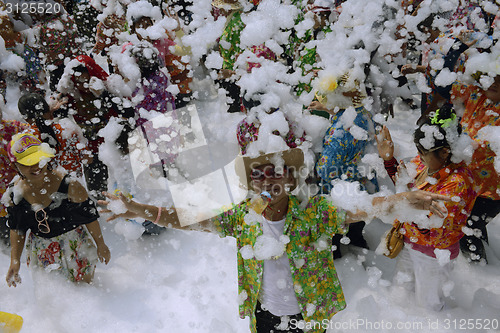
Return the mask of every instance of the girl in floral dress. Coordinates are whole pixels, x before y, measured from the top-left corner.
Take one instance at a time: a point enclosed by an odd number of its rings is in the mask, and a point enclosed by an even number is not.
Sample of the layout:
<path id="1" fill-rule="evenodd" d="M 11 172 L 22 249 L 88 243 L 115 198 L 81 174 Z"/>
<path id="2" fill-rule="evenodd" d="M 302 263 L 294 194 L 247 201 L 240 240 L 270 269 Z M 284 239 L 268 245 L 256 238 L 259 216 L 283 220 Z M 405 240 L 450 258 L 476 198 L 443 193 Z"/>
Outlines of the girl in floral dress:
<path id="1" fill-rule="evenodd" d="M 6 280 L 9 286 L 15 286 L 22 281 L 19 274 L 21 257 L 26 239 L 26 232 L 30 230 L 26 244 L 28 265 L 41 268 L 47 271 L 57 271 L 70 280 L 76 282 L 92 282 L 97 259 L 108 264 L 110 257 L 110 252 L 104 241 L 97 218 L 99 217 L 94 203 L 90 200 L 84 187 L 52 164 L 51 160 L 54 156 L 53 150 L 35 136 L 25 133 L 21 133 L 14 136 L 8 148 L 9 157 L 19 175 L 4 197 L 7 207 L 11 242 L 11 263 L 7 273 Z"/>

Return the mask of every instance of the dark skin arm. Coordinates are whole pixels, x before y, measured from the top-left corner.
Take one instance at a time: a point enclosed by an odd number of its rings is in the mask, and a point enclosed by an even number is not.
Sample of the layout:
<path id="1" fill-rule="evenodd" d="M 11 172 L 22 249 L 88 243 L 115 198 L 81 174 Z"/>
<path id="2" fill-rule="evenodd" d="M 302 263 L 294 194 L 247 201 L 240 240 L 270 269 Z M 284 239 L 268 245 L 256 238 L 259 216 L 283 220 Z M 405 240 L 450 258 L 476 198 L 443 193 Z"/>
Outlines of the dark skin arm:
<path id="1" fill-rule="evenodd" d="M 14 230 L 10 230 L 11 254 L 11 261 L 9 269 L 6 276 L 6 280 L 9 287 L 13 286 L 14 287 L 21 283 L 21 279 L 19 275 L 20 265 L 20 260 L 23 250 L 25 242 L 25 234 L 21 234 Z"/>
<path id="2" fill-rule="evenodd" d="M 107 193 L 103 193 L 109 200 L 120 200 L 125 206 L 127 210 L 125 213 L 117 214 L 112 214 L 107 220 L 109 221 L 118 218 L 133 218 L 137 217 L 152 221 L 156 221 L 160 210 L 161 212 L 157 224 L 165 227 L 177 229 L 192 230 L 206 231 L 210 232 L 214 231 L 212 220 L 208 219 L 188 226 L 182 226 L 178 217 L 178 213 L 182 213 L 182 211 L 178 212 L 175 208 L 157 207 L 156 206 L 139 203 L 126 197 L 121 193 L 117 196 Z M 99 205 L 107 206 L 109 202 L 107 201 L 99 201 Z M 102 213 L 109 213 L 112 211 L 105 209 Z"/>

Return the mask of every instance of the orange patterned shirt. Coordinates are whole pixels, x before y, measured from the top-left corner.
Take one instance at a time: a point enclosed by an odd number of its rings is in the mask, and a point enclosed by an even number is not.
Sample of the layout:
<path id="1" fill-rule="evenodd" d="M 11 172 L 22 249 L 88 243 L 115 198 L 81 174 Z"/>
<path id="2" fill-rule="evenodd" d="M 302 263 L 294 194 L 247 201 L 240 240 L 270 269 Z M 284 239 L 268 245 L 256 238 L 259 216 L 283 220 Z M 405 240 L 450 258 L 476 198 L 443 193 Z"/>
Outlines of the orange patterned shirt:
<path id="1" fill-rule="evenodd" d="M 500 102 L 496 103 L 487 99 L 483 89 L 474 85 L 467 85 L 455 83 L 452 88 L 451 98 L 455 101 L 459 101 L 463 103 L 465 110 L 461 120 L 461 124 L 464 130 L 472 138 L 479 143 L 479 148 L 474 152 L 473 161 L 469 166 L 474 175 L 475 183 L 481 185 L 480 196 L 490 198 L 494 200 L 500 200 L 500 181 L 499 176 L 494 167 L 494 159 L 496 155 L 490 148 L 488 142 L 481 142 L 477 132 L 487 126 L 500 126 Z"/>
<path id="2" fill-rule="evenodd" d="M 440 170 L 431 177 L 436 179 L 436 182 L 429 177 L 416 187 L 421 190 L 442 194 L 452 197 L 452 201 L 446 202 L 445 205 L 448 211 L 448 215 L 444 219 L 442 227 L 427 229 L 420 228 L 414 223 L 409 222 L 404 224 L 404 235 L 409 238 L 410 242 L 426 246 L 431 246 L 440 249 L 445 249 L 458 242 L 464 234 L 462 230 L 471 211 L 477 196 L 477 188 L 474 184 L 472 172 L 468 169 L 464 162 L 457 164 L 451 164 Z M 417 177 L 428 169 L 418 158 L 413 161 L 417 164 Z"/>

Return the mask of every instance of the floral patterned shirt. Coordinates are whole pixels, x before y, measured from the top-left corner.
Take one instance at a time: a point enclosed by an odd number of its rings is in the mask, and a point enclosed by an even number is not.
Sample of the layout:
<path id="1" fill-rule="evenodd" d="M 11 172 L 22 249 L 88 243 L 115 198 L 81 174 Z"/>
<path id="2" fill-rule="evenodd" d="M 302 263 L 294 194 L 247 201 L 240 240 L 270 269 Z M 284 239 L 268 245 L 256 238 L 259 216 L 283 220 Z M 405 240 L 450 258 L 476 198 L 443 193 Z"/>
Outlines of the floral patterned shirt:
<path id="1" fill-rule="evenodd" d="M 500 126 L 500 102 L 495 103 L 487 98 L 484 92 L 480 87 L 473 85 L 466 85 L 459 83 L 455 83 L 452 87 L 451 96 L 453 100 L 461 101 L 465 108 L 465 110 L 461 120 L 461 124 L 464 132 L 468 133 L 474 140 L 479 141 L 478 131 L 487 126 Z M 480 196 L 490 198 L 496 200 L 500 200 L 500 182 L 498 182 L 498 175 L 494 169 L 494 153 L 487 147 L 489 143 L 480 142 L 481 147 L 475 151 L 473 158 L 473 162 L 470 167 L 474 174 L 476 182 L 483 186 L 480 192 Z"/>
<path id="2" fill-rule="evenodd" d="M 299 207 L 299 200 L 293 196 L 289 197 L 289 206 L 283 233 L 291 239 L 286 246 L 286 252 L 291 264 L 291 271 L 297 298 L 302 315 L 307 322 L 328 320 L 336 313 L 345 308 L 346 303 L 334 265 L 332 253 L 329 246 L 325 249 L 317 248 L 320 239 L 324 239 L 328 242 L 334 234 L 346 232 L 342 225 L 345 220 L 345 212 L 338 210 L 322 196 L 310 198 L 305 208 Z M 256 332 L 256 324 L 255 311 L 263 273 L 263 260 L 258 260 L 254 257 L 247 258 L 242 255 L 242 248 L 246 246 L 254 246 L 258 237 L 263 234 L 261 224 L 246 217 L 249 209 L 248 202 L 244 202 L 221 214 L 214 219 L 214 223 L 221 237 L 230 236 L 235 237 L 237 242 L 238 280 L 239 296 L 241 300 L 239 309 L 241 318 L 249 315 L 251 332 Z M 318 332 L 323 330 L 313 330 L 309 332 Z"/>
<path id="3" fill-rule="evenodd" d="M 346 110 L 341 110 L 331 117 L 331 124 L 327 131 L 323 140 L 323 150 L 317 162 L 316 167 L 317 172 L 322 181 L 323 190 L 327 192 L 331 191 L 331 181 L 345 175 L 349 181 L 359 181 L 366 186 L 369 181 L 359 173 L 358 164 L 364 155 L 367 146 L 369 142 L 368 138 L 365 140 L 356 139 L 342 124 L 341 119 Z M 363 106 L 356 109 L 357 114 L 353 124 L 368 132 L 371 119 L 371 115 Z M 373 185 L 376 185 L 375 179 Z"/>
<path id="4" fill-rule="evenodd" d="M 261 125 L 260 121 L 256 118 L 253 122 L 249 122 L 249 118 L 247 117 L 241 121 L 238 125 L 237 132 L 237 138 L 240 148 L 242 155 L 246 154 L 249 144 L 257 140 L 259 133 L 259 129 Z M 278 130 L 273 131 L 273 134 L 276 135 L 281 136 L 286 143 L 290 148 L 296 148 L 305 141 L 306 134 L 304 130 L 300 128 L 299 124 L 292 121 L 288 121 L 289 131 L 282 136 Z"/>
<path id="5" fill-rule="evenodd" d="M 466 225 L 466 221 L 471 212 L 473 206 L 477 197 L 477 192 L 472 173 L 463 162 L 459 164 L 451 164 L 438 171 L 435 175 L 429 176 L 420 184 L 415 187 L 419 189 L 452 197 L 453 200 L 445 203 L 448 213 L 441 228 L 421 229 L 414 223 L 409 222 L 404 224 L 404 235 L 413 243 L 420 245 L 431 246 L 440 249 L 445 249 L 458 242 L 463 235 L 462 228 Z M 427 171 L 427 167 L 421 162 L 418 157 L 412 161 L 417 164 L 417 173 L 416 180 L 422 173 Z"/>
<path id="6" fill-rule="evenodd" d="M 232 16 L 228 18 L 228 22 L 219 42 L 219 51 L 223 59 L 223 69 L 233 69 L 237 56 L 243 51 L 240 47 L 240 36 L 241 32 L 245 26 L 241 18 L 241 12 L 237 11 Z"/>

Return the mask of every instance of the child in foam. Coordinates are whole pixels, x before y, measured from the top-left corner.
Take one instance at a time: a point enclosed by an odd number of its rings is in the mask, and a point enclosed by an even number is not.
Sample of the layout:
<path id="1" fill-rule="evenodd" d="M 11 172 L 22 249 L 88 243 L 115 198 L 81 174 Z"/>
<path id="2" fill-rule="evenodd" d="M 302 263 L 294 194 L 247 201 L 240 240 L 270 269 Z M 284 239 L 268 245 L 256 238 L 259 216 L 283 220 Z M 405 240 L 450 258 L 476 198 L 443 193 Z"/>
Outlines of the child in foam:
<path id="1" fill-rule="evenodd" d="M 51 270 L 59 272 L 71 281 L 92 283 L 97 260 L 108 263 L 110 259 L 110 252 L 103 239 L 98 219 L 99 215 L 94 204 L 89 198 L 85 189 L 78 181 L 74 180 L 51 163 L 55 153 L 50 147 L 31 134 L 21 133 L 13 137 L 8 150 L 9 156 L 19 175 L 4 196 L 7 205 L 11 244 L 11 261 L 6 278 L 8 285 L 14 287 L 22 281 L 19 274 L 21 257 L 26 239 L 26 232 L 30 230 L 26 246 L 28 265 L 45 269 L 50 266 Z"/>
<path id="2" fill-rule="evenodd" d="M 344 232 L 344 223 L 351 223 L 367 217 L 366 212 L 346 212 L 335 207 L 323 196 L 312 197 L 301 205 L 298 198 L 290 193 L 297 185 L 297 179 L 304 162 L 303 150 L 296 148 L 274 153 L 261 154 L 256 157 L 242 156 L 236 160 L 236 172 L 245 189 L 251 188 L 256 193 L 267 193 L 272 197 L 261 215 L 251 209 L 251 200 L 246 200 L 215 217 L 192 225 L 193 229 L 218 232 L 221 237 L 231 236 L 237 239 L 238 279 L 241 317 L 250 316 L 250 332 L 303 332 L 295 324 L 300 320 L 321 322 L 329 320 L 346 306 L 345 299 L 334 266 L 332 253 L 327 245 L 324 249 L 315 245 L 324 238 L 326 245 L 333 234 Z M 139 203 L 120 195 L 120 199 L 107 193 L 108 199 L 119 200 L 127 207 L 127 212 L 113 215 L 109 219 L 139 217 L 152 220 L 161 225 L 174 228 L 183 228 L 177 216 L 181 211 L 172 207 L 164 208 Z M 384 211 L 390 211 L 397 202 L 408 199 L 422 209 L 432 208 L 435 213 L 443 215 L 430 205 L 432 199 L 439 200 L 448 198 L 435 194 L 424 195 L 422 190 L 373 199 L 372 204 Z M 258 248 L 269 248 L 273 249 L 267 253 L 261 253 Z M 323 332 L 321 328 L 315 327 L 308 332 Z M 110 203 L 101 201 L 104 206 Z M 310 311 L 314 303 L 315 309 Z"/>
<path id="3" fill-rule="evenodd" d="M 478 195 L 478 188 L 473 181 L 473 174 L 464 161 L 456 162 L 455 155 L 459 154 L 452 144 L 459 141 L 461 129 L 456 116 L 451 106 L 447 104 L 434 113 L 432 118 L 428 119 L 418 127 L 414 134 L 414 140 L 419 155 L 412 161 L 416 166 L 416 173 L 412 182 L 408 186 L 417 189 L 450 196 L 454 200 L 445 203 L 448 213 L 442 224 L 432 221 L 432 215 L 418 220 L 411 216 L 405 222 L 401 232 L 404 236 L 405 247 L 398 257 L 396 269 L 395 282 L 415 291 L 417 303 L 422 306 L 437 311 L 443 310 L 445 303 L 443 288 L 453 268 L 453 264 L 460 251 L 460 239 L 464 236 L 463 229 Z M 377 139 L 379 154 L 385 161 L 385 167 L 394 181 L 398 163 L 394 157 L 394 146 L 388 129 L 384 127 L 381 134 Z M 449 256 L 449 261 L 445 260 L 445 256 Z"/>

